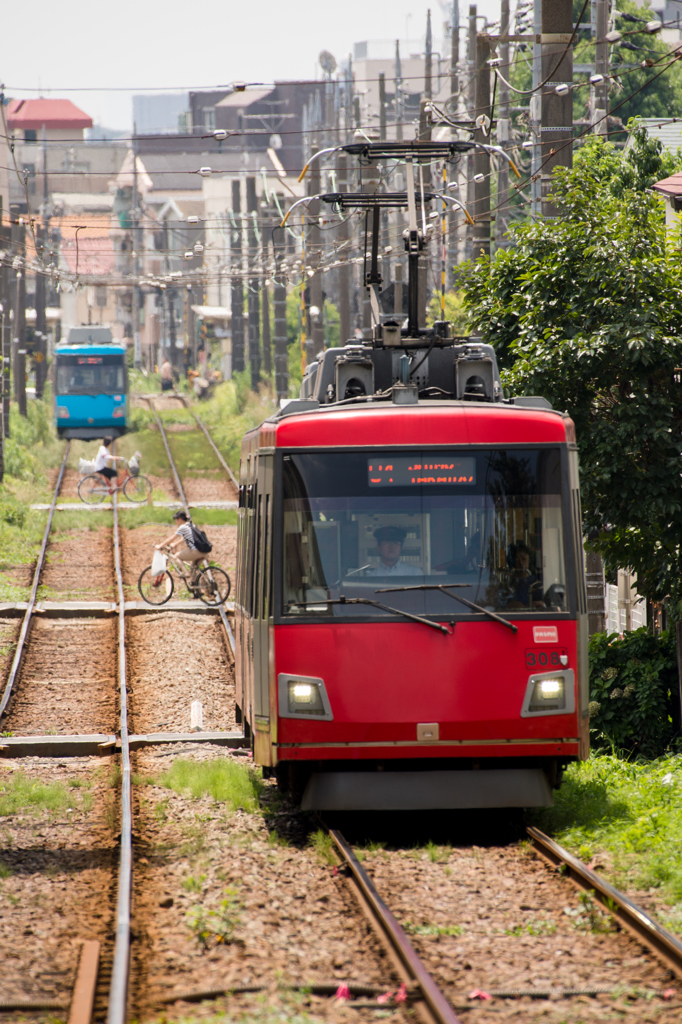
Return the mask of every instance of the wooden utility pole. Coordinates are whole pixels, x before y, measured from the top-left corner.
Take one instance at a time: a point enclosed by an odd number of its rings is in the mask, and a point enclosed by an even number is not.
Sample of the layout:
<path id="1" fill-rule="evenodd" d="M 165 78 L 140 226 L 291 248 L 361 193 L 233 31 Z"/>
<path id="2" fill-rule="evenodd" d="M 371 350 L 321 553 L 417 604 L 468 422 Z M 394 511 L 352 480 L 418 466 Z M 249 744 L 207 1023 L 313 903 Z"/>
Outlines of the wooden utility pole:
<path id="1" fill-rule="evenodd" d="M 476 150 L 474 157 L 474 202 L 470 211 L 475 220 L 473 231 L 473 259 L 490 256 L 490 219 L 491 215 L 490 192 L 490 154 L 483 150 Z M 490 55 L 490 42 L 487 34 L 477 33 L 475 88 L 475 117 L 490 117 L 490 104 L 491 100 L 490 85 L 490 68 L 488 62 Z M 474 135 L 475 141 L 488 144 L 489 138 L 481 129 L 477 129 Z"/>
<path id="2" fill-rule="evenodd" d="M 10 311 L 12 306 L 11 287 L 11 266 L 3 261 L 0 266 L 0 340 L 2 363 L 0 374 L 0 406 L 2 418 L 2 426 L 0 430 L 0 483 L 4 474 L 4 440 L 9 434 L 10 375 L 11 329 Z M 0 199 L 0 248 L 7 253 L 11 253 L 11 233 L 10 228 L 1 223 L 2 219 L 2 205 Z"/>
<path id="3" fill-rule="evenodd" d="M 233 372 L 243 372 L 245 368 L 245 357 L 243 303 L 242 254 L 241 181 L 237 178 L 232 181 L 232 211 L 234 223 L 231 238 L 231 270 L 233 275 L 231 289 L 231 302 L 232 318 L 231 322 L 232 344 L 232 366 Z"/>
<path id="4" fill-rule="evenodd" d="M 257 273 L 253 275 L 250 270 L 247 281 L 248 286 L 249 342 L 249 360 L 251 372 L 251 389 L 257 393 L 260 383 L 261 363 L 260 340 L 260 279 Z M 254 177 L 247 177 L 246 182 L 246 194 L 248 225 L 247 235 L 248 241 L 248 262 L 250 267 L 257 263 L 258 257 L 258 244 L 257 229 L 255 219 L 258 208 L 256 190 L 256 181 Z"/>
<path id="5" fill-rule="evenodd" d="M 542 157 L 541 185 L 542 189 L 542 215 L 546 218 L 554 218 L 559 215 L 556 207 L 547 199 L 552 190 L 552 177 L 555 167 L 572 167 L 573 113 L 573 50 L 571 44 L 573 28 L 572 0 L 542 0 L 542 80 L 547 82 L 542 89 L 541 153 Z M 560 85 L 560 93 L 555 92 Z"/>
<path id="6" fill-rule="evenodd" d="M 509 35 L 510 7 L 509 0 L 501 0 L 501 9 L 499 51 L 502 75 L 497 84 L 499 99 L 499 111 L 497 121 L 497 143 L 506 150 L 509 146 L 510 134 L 510 102 L 509 89 L 504 80 L 508 78 L 509 62 Z M 502 158 L 498 161 L 497 176 L 497 192 L 495 234 L 496 247 L 501 247 L 506 244 L 505 235 L 508 226 L 510 193 L 509 188 L 509 166 L 506 160 Z"/>

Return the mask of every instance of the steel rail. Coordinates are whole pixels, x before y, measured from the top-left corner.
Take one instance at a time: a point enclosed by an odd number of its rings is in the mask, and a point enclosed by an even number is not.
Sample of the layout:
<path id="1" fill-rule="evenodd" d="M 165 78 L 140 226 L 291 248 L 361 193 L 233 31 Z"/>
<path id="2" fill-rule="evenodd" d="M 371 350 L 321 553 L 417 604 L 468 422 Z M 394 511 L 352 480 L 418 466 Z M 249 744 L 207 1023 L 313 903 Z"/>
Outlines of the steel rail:
<path id="1" fill-rule="evenodd" d="M 186 515 L 191 519 L 191 515 L 189 506 L 170 448 L 166 433 L 152 399 L 152 407 L 158 428 L 160 432 L 171 469 L 173 474 L 175 485 Z M 217 606 L 231 649 L 233 658 L 235 654 L 235 641 L 233 632 L 230 625 L 229 620 L 222 604 Z"/>
<path id="2" fill-rule="evenodd" d="M 21 667 L 32 616 L 36 605 L 37 592 L 44 563 L 56 505 L 66 467 L 71 441 L 67 441 L 61 466 L 54 491 L 42 542 L 35 569 L 32 586 L 27 608 L 24 616 L 14 657 L 0 704 L 0 719 L 5 713 L 8 705 Z"/>
<path id="3" fill-rule="evenodd" d="M 118 631 L 121 765 L 122 774 L 121 793 L 121 830 L 114 954 L 107 1019 L 108 1024 L 125 1024 L 126 1017 L 130 963 L 131 898 L 132 890 L 132 796 L 130 752 L 128 723 L 125 634 L 125 603 L 122 574 L 118 514 L 118 496 L 115 491 L 113 498 L 114 536 L 114 557 L 118 605 Z"/>
<path id="4" fill-rule="evenodd" d="M 342 860 L 349 871 L 364 909 L 370 916 L 393 957 L 401 968 L 404 980 L 413 982 L 420 990 L 423 1001 L 422 1006 L 424 1018 L 437 1024 L 462 1024 L 454 1010 L 436 984 L 419 957 L 403 929 L 381 898 L 368 875 L 357 859 L 352 849 L 339 830 L 329 829 L 329 833 Z M 417 1001 L 415 1008 L 421 1008 Z"/>
<path id="5" fill-rule="evenodd" d="M 663 927 L 644 910 L 564 848 L 535 827 L 528 827 L 527 832 L 538 855 L 553 868 L 562 870 L 563 874 L 579 887 L 586 890 L 628 931 L 640 942 L 647 947 L 678 976 L 682 978 L 682 942 Z"/>
<path id="6" fill-rule="evenodd" d="M 189 410 L 193 416 L 202 431 L 219 461 L 222 467 L 229 477 L 234 487 L 239 491 L 239 484 L 232 471 L 216 445 L 208 430 L 201 419 L 189 405 Z"/>

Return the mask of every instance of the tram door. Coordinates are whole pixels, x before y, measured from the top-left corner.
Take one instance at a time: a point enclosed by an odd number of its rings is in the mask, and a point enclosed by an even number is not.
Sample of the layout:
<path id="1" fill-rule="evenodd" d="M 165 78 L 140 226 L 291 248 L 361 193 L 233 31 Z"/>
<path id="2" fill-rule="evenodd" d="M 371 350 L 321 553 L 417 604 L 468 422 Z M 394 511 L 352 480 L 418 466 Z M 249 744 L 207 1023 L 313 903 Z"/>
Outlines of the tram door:
<path id="1" fill-rule="evenodd" d="M 274 458 L 272 454 L 259 454 L 255 508 L 254 582 L 251 616 L 253 663 L 254 756 L 257 763 L 269 765 L 271 761 L 270 668 L 269 645 L 270 632 L 269 627 L 272 614 L 272 580 L 273 576 L 272 555 L 273 493 Z"/>

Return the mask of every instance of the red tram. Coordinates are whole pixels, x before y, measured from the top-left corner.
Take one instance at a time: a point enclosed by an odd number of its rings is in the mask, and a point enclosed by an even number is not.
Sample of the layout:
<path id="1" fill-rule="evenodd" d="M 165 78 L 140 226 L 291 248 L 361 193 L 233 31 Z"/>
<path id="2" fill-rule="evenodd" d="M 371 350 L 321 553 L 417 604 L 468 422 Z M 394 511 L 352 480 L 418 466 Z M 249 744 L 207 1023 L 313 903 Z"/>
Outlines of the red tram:
<path id="1" fill-rule="evenodd" d="M 540 398 L 503 399 L 493 350 L 487 345 L 444 343 L 410 355 L 382 346 L 353 345 L 329 350 L 306 372 L 302 396 L 244 437 L 240 473 L 239 546 L 236 609 L 237 703 L 253 742 L 255 761 L 301 798 L 307 809 L 399 809 L 533 806 L 549 805 L 565 764 L 588 755 L 587 615 L 582 546 L 577 452 L 573 422 Z"/>

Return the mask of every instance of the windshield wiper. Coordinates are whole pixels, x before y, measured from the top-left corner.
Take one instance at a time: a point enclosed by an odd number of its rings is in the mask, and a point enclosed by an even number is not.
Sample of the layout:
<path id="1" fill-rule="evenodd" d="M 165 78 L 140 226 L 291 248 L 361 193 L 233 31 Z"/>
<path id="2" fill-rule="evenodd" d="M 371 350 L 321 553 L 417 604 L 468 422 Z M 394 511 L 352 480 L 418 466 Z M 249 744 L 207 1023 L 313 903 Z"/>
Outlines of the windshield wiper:
<path id="1" fill-rule="evenodd" d="M 500 623 L 516 634 L 518 631 L 518 627 L 494 612 L 480 605 L 470 601 L 456 594 L 450 592 L 450 588 L 470 587 L 474 584 L 460 584 L 435 584 L 431 585 L 427 584 L 408 586 L 385 588 L 375 590 L 375 593 L 396 592 L 400 591 L 423 590 L 440 590 L 448 596 L 459 601 L 474 610 L 479 612 Z"/>
<path id="2" fill-rule="evenodd" d="M 452 635 L 454 628 L 452 631 L 441 625 L 423 617 L 398 609 L 386 605 L 376 600 L 364 598 L 347 598 L 342 596 L 338 599 L 321 600 L 314 602 L 295 602 L 298 607 L 308 607 L 319 608 L 323 605 L 339 605 L 362 604 L 369 605 L 422 624 L 439 631 L 446 635 Z"/>

